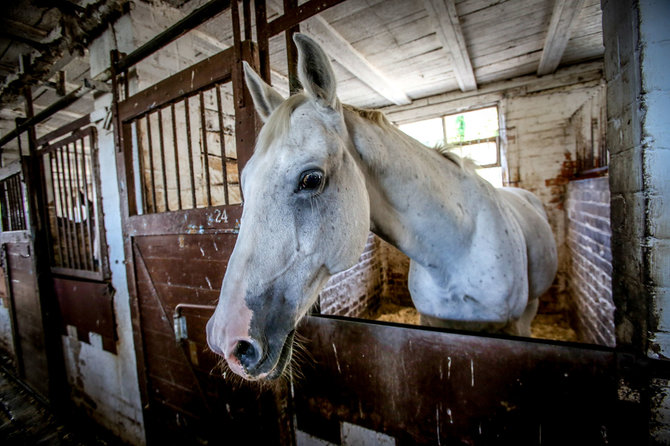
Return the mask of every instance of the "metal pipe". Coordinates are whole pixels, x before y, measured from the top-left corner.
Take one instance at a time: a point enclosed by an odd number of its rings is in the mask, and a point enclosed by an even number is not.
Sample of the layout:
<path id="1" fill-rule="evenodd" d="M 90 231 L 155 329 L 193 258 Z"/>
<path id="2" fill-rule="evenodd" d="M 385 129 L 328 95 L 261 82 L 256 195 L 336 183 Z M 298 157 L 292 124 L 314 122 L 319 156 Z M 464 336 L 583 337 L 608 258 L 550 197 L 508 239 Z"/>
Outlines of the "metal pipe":
<path id="1" fill-rule="evenodd" d="M 181 317 L 181 310 L 186 308 L 189 309 L 210 310 L 214 310 L 217 306 L 213 305 L 193 304 L 185 303 L 180 303 L 175 306 L 174 313 L 174 317 Z"/>
<path id="2" fill-rule="evenodd" d="M 213 0 L 197 9 L 149 41 L 118 61 L 115 67 L 115 71 L 119 73 L 123 72 L 191 30 L 219 14 L 230 7 L 230 0 Z M 111 78 L 113 71 L 111 66 L 93 78 L 96 80 L 105 82 Z"/>

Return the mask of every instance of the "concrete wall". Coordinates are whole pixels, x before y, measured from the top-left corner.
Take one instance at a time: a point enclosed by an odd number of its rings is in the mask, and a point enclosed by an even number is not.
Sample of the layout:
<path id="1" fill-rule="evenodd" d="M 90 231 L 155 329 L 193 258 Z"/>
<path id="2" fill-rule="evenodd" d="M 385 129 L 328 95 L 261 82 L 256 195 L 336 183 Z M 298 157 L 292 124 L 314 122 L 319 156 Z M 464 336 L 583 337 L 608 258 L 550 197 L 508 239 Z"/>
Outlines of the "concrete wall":
<path id="1" fill-rule="evenodd" d="M 617 346 L 667 361 L 670 350 L 670 181 L 670 131 L 667 123 L 670 112 L 670 57 L 670 28 L 667 21 L 670 16 L 670 3 L 663 0 L 643 0 L 627 2 L 604 0 L 602 4 L 605 50 L 605 71 L 608 89 L 608 112 L 607 143 L 611 154 L 610 173 L 613 267 L 613 295 L 617 309 L 615 318 Z M 651 411 L 649 417 L 652 444 L 670 444 L 670 381 L 664 376 L 652 379 L 649 396 Z"/>
<path id="2" fill-rule="evenodd" d="M 568 273 L 568 282 L 573 325 L 581 341 L 611 346 L 615 346 L 614 325 L 614 306 L 611 289 L 612 257 L 610 246 L 611 231 L 610 226 L 610 198 L 608 177 L 601 177 L 572 181 L 568 184 L 566 202 L 567 221 L 566 236 L 570 262 Z"/>

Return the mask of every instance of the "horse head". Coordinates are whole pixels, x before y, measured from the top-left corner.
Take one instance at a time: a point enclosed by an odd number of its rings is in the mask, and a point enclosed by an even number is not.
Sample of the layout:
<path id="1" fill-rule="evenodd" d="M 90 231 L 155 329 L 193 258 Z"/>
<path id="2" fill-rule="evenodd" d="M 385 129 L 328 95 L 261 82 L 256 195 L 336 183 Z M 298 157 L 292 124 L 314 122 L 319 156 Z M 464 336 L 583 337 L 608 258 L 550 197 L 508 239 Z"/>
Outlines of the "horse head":
<path id="1" fill-rule="evenodd" d="M 298 72 L 304 91 L 285 100 L 245 64 L 246 82 L 258 113 L 264 122 L 253 155 L 244 170 L 241 179 L 244 198 L 244 207 L 239 234 L 225 274 L 217 307 L 207 326 L 207 339 L 211 350 L 224 357 L 232 371 L 248 380 L 274 379 L 282 375 L 292 354 L 293 335 L 299 321 L 316 301 L 319 292 L 330 276 L 354 265 L 364 248 L 370 225 L 369 199 L 363 174 L 356 160 L 336 91 L 336 82 L 330 60 L 317 43 L 304 35 L 296 34 L 294 38 L 298 49 Z"/>

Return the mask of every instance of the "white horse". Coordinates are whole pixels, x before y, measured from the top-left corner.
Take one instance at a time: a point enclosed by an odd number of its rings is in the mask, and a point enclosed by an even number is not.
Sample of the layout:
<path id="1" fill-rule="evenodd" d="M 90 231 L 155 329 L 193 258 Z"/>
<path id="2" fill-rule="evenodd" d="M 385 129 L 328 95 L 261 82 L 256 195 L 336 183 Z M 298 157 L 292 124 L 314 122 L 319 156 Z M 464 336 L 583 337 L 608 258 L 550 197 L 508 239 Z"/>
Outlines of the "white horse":
<path id="1" fill-rule="evenodd" d="M 245 64 L 246 81 L 257 111 L 264 123 L 253 155 L 241 176 L 245 200 L 240 232 L 224 278 L 217 308 L 207 325 L 208 344 L 213 351 L 225 358 L 233 372 L 249 380 L 274 379 L 281 375 L 291 356 L 294 328 L 314 303 L 327 278 L 354 265 L 362 252 L 370 230 L 401 250 L 411 259 L 409 286 L 413 302 L 425 322 L 447 327 L 530 335 L 530 323 L 537 311 L 539 296 L 551 286 L 558 265 L 554 239 L 540 201 L 528 191 L 511 188 L 495 189 L 458 159 L 427 148 L 397 129 L 379 112 L 361 110 L 341 104 L 336 95 L 336 81 L 329 59 L 316 42 L 299 33 L 294 37 L 299 53 L 298 75 L 305 91 L 285 100 Z"/>

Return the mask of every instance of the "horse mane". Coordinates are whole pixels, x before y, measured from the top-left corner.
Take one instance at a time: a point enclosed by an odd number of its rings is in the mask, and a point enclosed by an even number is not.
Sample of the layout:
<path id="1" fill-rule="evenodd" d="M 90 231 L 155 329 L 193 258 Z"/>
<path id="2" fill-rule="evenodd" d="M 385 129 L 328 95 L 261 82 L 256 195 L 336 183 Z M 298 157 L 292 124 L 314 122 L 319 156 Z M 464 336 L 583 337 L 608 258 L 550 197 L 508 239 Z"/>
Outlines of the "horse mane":
<path id="1" fill-rule="evenodd" d="M 279 105 L 273 112 L 263 127 L 259 135 L 257 150 L 264 150 L 269 146 L 269 142 L 286 134 L 289 128 L 291 114 L 301 105 L 308 100 L 308 96 L 303 92 L 291 96 Z M 347 104 L 342 104 L 343 109 L 349 111 L 370 122 L 386 130 L 391 130 L 397 132 L 404 137 L 409 137 L 396 126 L 390 122 L 384 113 L 378 110 L 360 108 Z M 436 151 L 448 160 L 452 162 L 464 170 L 474 173 L 477 166 L 475 162 L 468 158 L 464 158 L 460 157 L 451 151 L 453 145 L 439 144 L 432 148 L 425 146 L 427 149 Z"/>
<path id="2" fill-rule="evenodd" d="M 392 129 L 407 137 L 407 135 L 390 122 L 384 113 L 378 110 L 362 109 L 351 105 L 343 104 L 344 109 L 348 110 L 369 121 L 385 129 Z M 444 157 L 458 166 L 462 169 L 474 173 L 478 166 L 474 161 L 468 158 L 463 158 L 450 151 L 457 146 L 449 145 L 443 143 L 433 147 L 423 146 L 429 149 L 436 151 Z"/>
<path id="3" fill-rule="evenodd" d="M 438 144 L 434 147 L 432 149 L 436 151 L 446 158 L 459 166 L 464 170 L 473 172 L 474 173 L 479 166 L 471 159 L 469 158 L 460 157 L 451 151 L 453 148 L 458 146 L 453 145 L 449 145 L 442 143 L 444 144 Z"/>
<path id="4" fill-rule="evenodd" d="M 347 110 L 356 114 L 362 118 L 372 122 L 383 128 L 396 128 L 387 118 L 384 113 L 378 110 L 363 109 L 347 104 L 343 104 L 343 108 Z"/>

